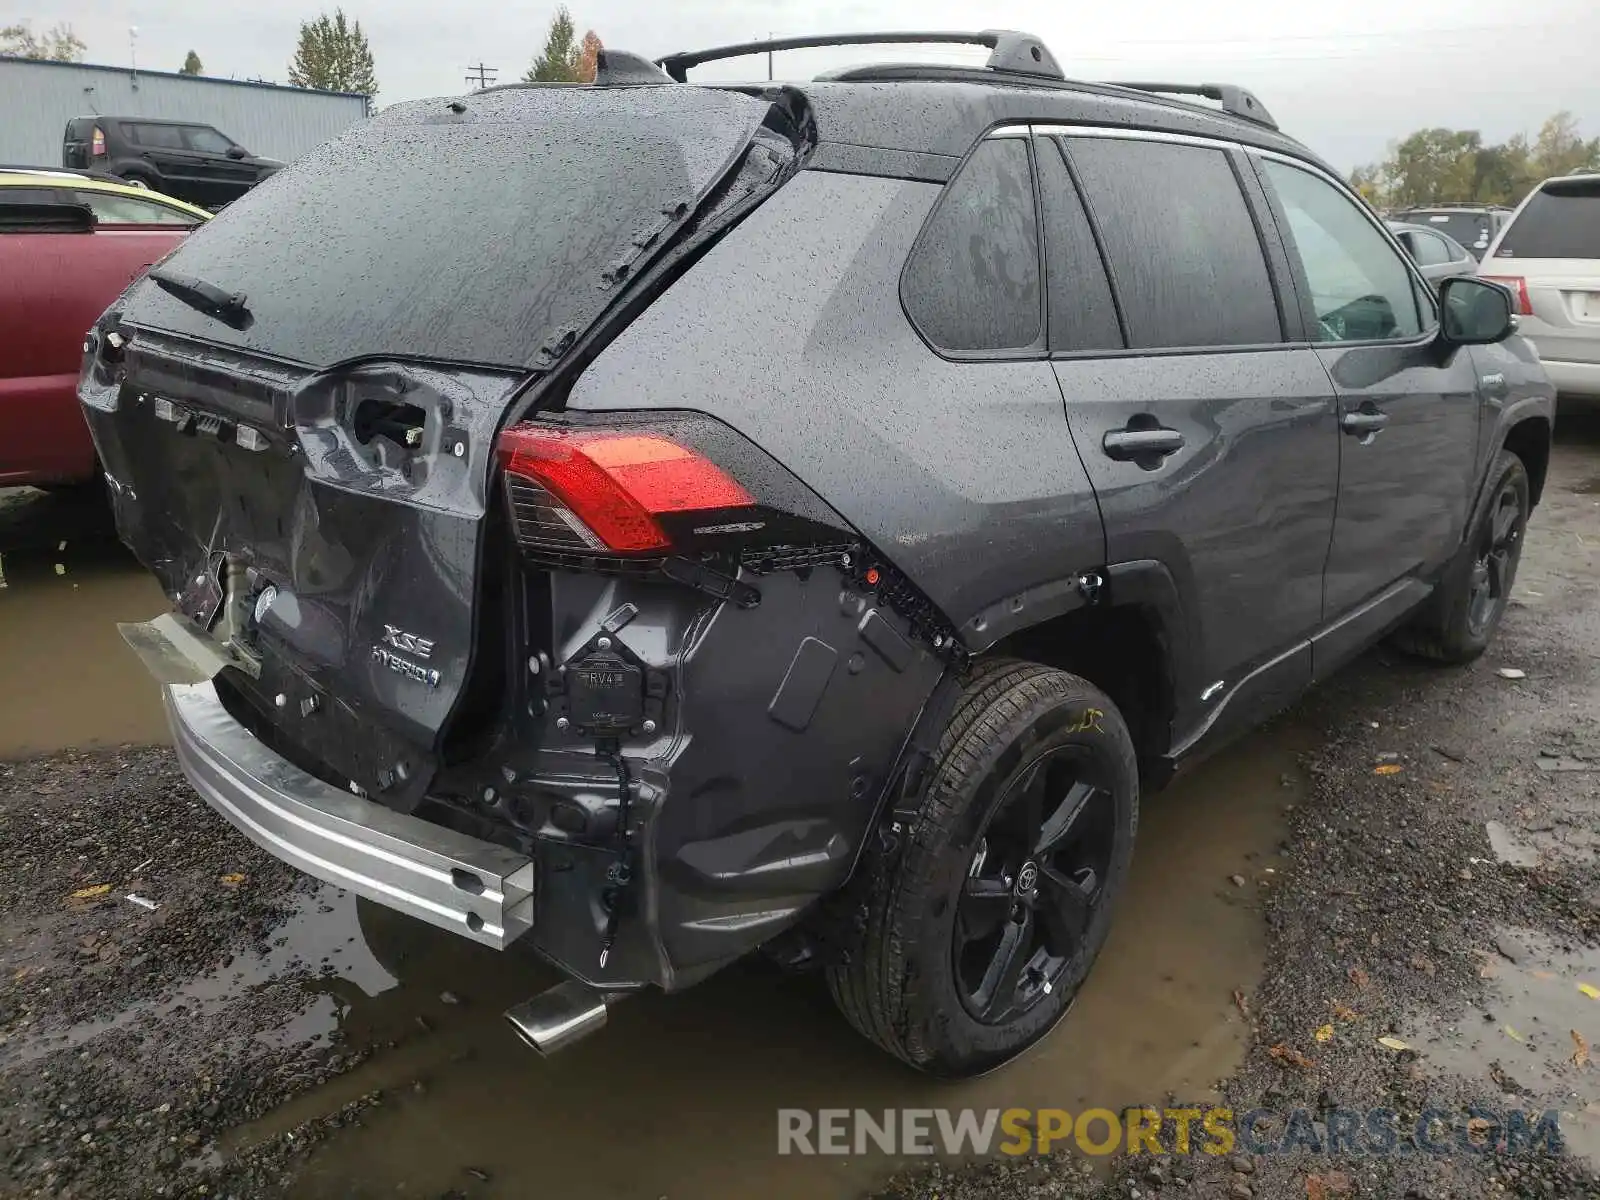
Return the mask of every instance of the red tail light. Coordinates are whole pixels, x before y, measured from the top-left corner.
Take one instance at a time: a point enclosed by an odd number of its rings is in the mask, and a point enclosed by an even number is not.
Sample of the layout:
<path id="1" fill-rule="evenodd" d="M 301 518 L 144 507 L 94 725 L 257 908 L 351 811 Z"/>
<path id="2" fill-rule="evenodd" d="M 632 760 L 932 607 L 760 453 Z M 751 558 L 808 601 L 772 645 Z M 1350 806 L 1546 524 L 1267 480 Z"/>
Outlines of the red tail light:
<path id="1" fill-rule="evenodd" d="M 1512 291 L 1516 301 L 1515 310 L 1517 314 L 1527 316 L 1534 315 L 1525 278 L 1493 275 L 1484 275 L 1483 278 L 1507 288 Z"/>
<path id="2" fill-rule="evenodd" d="M 752 507 L 756 502 L 749 492 L 707 458 L 659 433 L 643 430 L 573 430 L 526 422 L 503 431 L 497 451 L 506 474 L 520 539 L 526 544 L 629 554 L 663 553 L 671 549 L 672 541 L 658 519 L 661 515 Z"/>
<path id="3" fill-rule="evenodd" d="M 100 127 L 95 126 L 92 133 L 91 150 L 91 156 L 104 156 L 106 152 L 106 140 L 104 132 Z"/>

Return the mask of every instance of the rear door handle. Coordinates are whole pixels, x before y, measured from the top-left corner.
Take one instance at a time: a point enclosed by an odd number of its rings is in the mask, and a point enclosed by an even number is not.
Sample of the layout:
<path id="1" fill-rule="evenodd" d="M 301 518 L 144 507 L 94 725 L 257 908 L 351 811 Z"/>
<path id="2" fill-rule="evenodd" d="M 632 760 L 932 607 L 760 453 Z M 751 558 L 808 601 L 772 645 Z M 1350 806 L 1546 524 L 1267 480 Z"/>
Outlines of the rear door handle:
<path id="1" fill-rule="evenodd" d="M 1365 440 L 1374 436 L 1389 423 L 1389 415 L 1377 410 L 1368 404 L 1360 410 L 1345 413 L 1341 420 L 1341 427 L 1345 433 Z"/>
<path id="2" fill-rule="evenodd" d="M 1121 461 L 1126 461 L 1149 457 L 1165 457 L 1181 449 L 1185 443 L 1184 435 L 1176 430 L 1164 428 L 1111 430 L 1105 434 L 1102 442 L 1103 450 L 1108 457 Z"/>

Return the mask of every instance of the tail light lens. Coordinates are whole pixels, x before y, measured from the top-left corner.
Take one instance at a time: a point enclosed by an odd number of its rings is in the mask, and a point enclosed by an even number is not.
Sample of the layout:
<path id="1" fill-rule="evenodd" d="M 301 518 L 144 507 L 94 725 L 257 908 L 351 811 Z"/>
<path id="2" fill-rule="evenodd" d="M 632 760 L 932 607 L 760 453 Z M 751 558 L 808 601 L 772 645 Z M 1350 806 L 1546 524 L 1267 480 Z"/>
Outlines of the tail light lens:
<path id="1" fill-rule="evenodd" d="M 1480 276 L 1491 282 L 1497 283 L 1511 291 L 1515 299 L 1515 311 L 1518 315 L 1529 316 L 1534 315 L 1525 278 L 1494 275 Z"/>
<path id="2" fill-rule="evenodd" d="M 757 502 L 743 486 L 698 451 L 662 433 L 646 429 L 571 429 L 528 421 L 503 431 L 498 446 L 519 541 L 528 548 L 633 555 L 665 554 L 674 548 L 674 541 L 661 518 L 697 514 L 737 524 L 738 510 L 754 510 Z"/>
<path id="3" fill-rule="evenodd" d="M 106 140 L 104 132 L 100 127 L 95 126 L 92 133 L 91 146 L 91 156 L 104 156 L 106 152 Z"/>

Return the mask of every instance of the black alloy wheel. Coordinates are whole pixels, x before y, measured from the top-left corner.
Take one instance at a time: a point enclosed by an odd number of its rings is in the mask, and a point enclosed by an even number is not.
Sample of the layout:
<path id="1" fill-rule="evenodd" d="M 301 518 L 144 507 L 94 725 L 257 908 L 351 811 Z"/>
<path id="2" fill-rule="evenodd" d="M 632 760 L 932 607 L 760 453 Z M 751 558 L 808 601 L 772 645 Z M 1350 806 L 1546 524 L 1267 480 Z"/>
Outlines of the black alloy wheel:
<path id="1" fill-rule="evenodd" d="M 1479 534 L 1477 555 L 1470 575 L 1467 614 L 1468 629 L 1475 636 L 1483 636 L 1507 601 L 1520 557 L 1526 522 L 1526 489 L 1516 478 L 1509 475 L 1501 481 Z"/>
<path id="2" fill-rule="evenodd" d="M 1004 1024 L 1053 993 L 1063 973 L 1082 948 L 1096 910 L 1105 898 L 1104 884 L 1115 843 L 1115 808 L 1111 792 L 1083 778 L 1094 766 L 1087 756 L 1070 746 L 1048 752 L 1019 769 L 1004 792 L 973 857 L 960 895 L 952 936 L 958 990 L 966 1010 L 984 1024 Z"/>
<path id="3" fill-rule="evenodd" d="M 1393 642 L 1403 651 L 1437 662 L 1462 665 L 1480 656 L 1492 641 L 1510 602 L 1532 505 L 1532 488 L 1527 468 L 1517 455 L 1502 449 L 1491 466 L 1485 496 L 1473 513 L 1473 524 L 1427 600 L 1393 636 Z"/>
<path id="4" fill-rule="evenodd" d="M 866 1037 L 920 1071 L 944 1078 L 971 1077 L 995 1069 L 1038 1044 L 1067 1013 L 1107 937 L 1116 901 L 1127 879 L 1138 824 L 1139 766 L 1129 728 L 1111 698 L 1084 678 L 1037 663 L 1001 658 L 974 665 L 948 712 L 933 763 L 919 785 L 914 817 L 860 865 L 839 907 L 851 917 L 838 959 L 828 967 L 829 988 L 845 1017 Z"/>

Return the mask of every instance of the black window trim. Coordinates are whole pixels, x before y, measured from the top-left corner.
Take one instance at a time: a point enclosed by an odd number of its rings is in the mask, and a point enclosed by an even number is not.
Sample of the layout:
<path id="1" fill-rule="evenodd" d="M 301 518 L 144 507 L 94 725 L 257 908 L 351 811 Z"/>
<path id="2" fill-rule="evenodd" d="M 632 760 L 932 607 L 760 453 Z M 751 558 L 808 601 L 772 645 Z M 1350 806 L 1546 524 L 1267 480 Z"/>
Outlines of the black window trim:
<path id="1" fill-rule="evenodd" d="M 977 139 L 954 167 L 928 211 L 903 261 L 897 285 L 897 292 L 903 314 L 912 330 L 928 349 L 948 362 L 1041 361 L 1048 358 L 1048 290 L 1039 180 L 1030 125 L 1013 121 L 998 123 Z M 1027 346 L 980 350 L 954 350 L 939 346 L 925 332 L 912 314 L 906 298 L 906 275 L 936 216 L 947 202 L 952 187 L 959 179 L 967 164 L 984 144 L 996 140 L 1019 140 L 1023 142 L 1034 201 L 1035 237 L 1038 260 L 1039 302 L 1039 327 L 1035 340 Z"/>
<path id="2" fill-rule="evenodd" d="M 1318 349 L 1373 347 L 1423 347 L 1437 341 L 1440 319 L 1433 288 L 1411 255 L 1398 240 L 1395 232 L 1373 214 L 1369 206 L 1343 180 L 1311 163 L 1287 154 L 1245 146 L 1244 151 L 1254 169 L 1286 245 L 1292 252 L 1289 261 L 1307 330 L 1316 328 L 1316 315 L 1310 300 L 1310 287 L 1299 252 L 1287 235 L 1287 216 L 1262 168 L 1262 161 L 1269 159 L 1302 171 L 1329 184 L 1346 197 L 1395 252 L 1412 279 L 1414 295 L 1425 299 L 1426 311 L 1420 312 L 1422 329 L 1418 335 L 1373 340 L 1359 339 L 1310 342 Z"/>
<path id="3" fill-rule="evenodd" d="M 1113 128 L 1044 120 L 1031 124 L 1035 136 L 1057 142 L 1085 209 L 1108 278 L 1125 342 L 1129 340 L 1120 289 L 1105 252 L 1100 224 L 1082 184 L 1064 139 L 1086 137 L 1115 140 L 1160 142 L 1220 150 L 1227 156 L 1259 240 L 1283 333 L 1282 341 L 1240 345 L 1123 348 L 1119 350 L 1057 351 L 1049 355 L 1053 360 L 1108 359 L 1134 357 L 1216 356 L 1220 354 L 1259 353 L 1308 348 L 1312 344 L 1306 335 L 1303 311 L 1288 255 L 1270 210 L 1261 210 L 1267 198 L 1253 168 L 1245 175 L 1245 145 L 1231 140 L 1153 130 Z"/>

